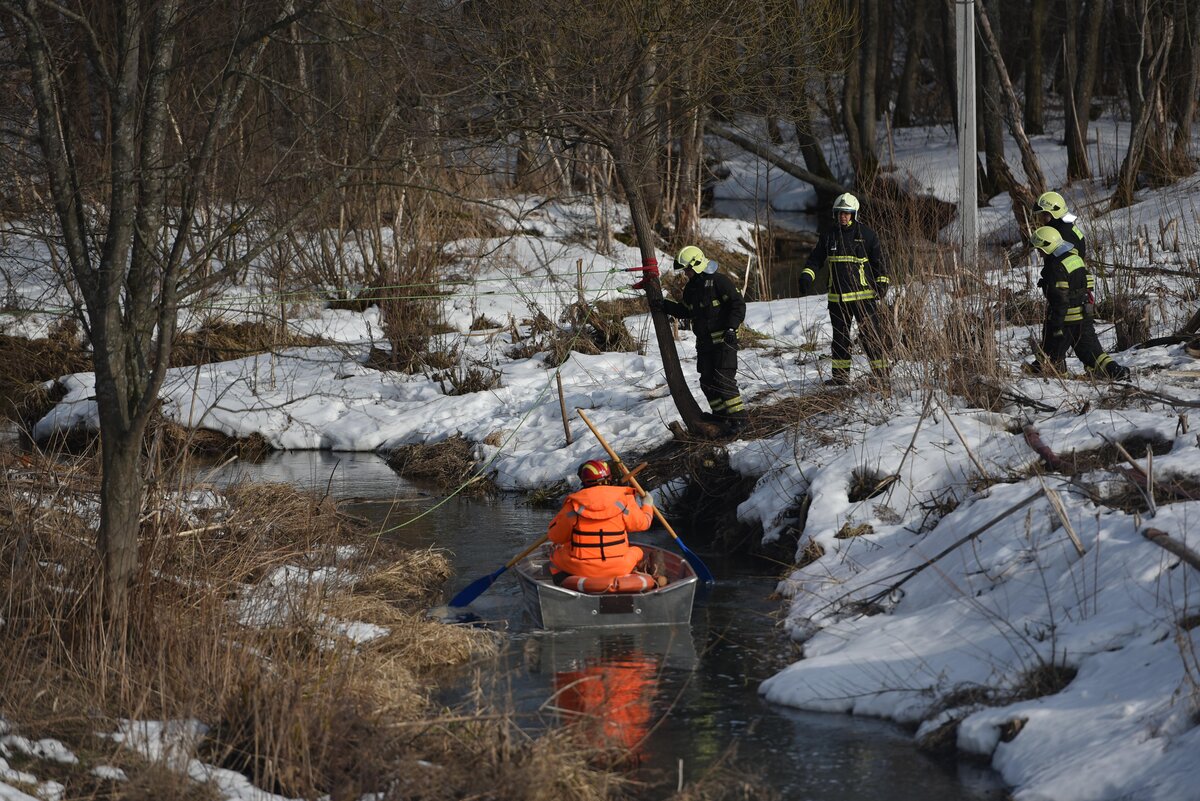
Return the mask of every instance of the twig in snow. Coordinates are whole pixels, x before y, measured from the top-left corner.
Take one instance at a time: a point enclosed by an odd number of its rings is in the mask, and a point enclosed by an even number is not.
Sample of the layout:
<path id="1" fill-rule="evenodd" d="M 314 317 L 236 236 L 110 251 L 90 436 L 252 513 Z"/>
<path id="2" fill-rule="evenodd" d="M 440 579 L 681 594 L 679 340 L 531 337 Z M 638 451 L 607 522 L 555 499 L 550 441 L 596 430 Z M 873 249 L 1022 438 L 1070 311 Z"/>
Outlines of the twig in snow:
<path id="1" fill-rule="evenodd" d="M 1147 528 L 1142 533 L 1143 537 L 1166 550 L 1178 556 L 1184 561 L 1195 569 L 1200 570 L 1200 555 L 1185 544 L 1171 537 L 1164 531 L 1154 528 Z"/>

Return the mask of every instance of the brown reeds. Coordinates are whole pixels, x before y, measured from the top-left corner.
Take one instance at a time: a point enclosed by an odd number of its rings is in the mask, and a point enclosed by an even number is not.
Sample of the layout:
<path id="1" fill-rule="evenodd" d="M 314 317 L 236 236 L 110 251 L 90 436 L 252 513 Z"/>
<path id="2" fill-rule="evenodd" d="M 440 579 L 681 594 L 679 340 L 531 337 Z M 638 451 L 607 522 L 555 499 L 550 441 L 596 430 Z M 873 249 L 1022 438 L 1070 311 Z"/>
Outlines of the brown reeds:
<path id="1" fill-rule="evenodd" d="M 0 452 L 0 715 L 22 736 L 59 738 L 81 758 L 78 765 L 26 766 L 65 785 L 66 797 L 213 798 L 216 794 L 174 767 L 124 749 L 98 734 L 116 731 L 123 721 L 200 720 L 209 727 L 189 755 L 242 774 L 259 787 L 292 796 L 345 798 L 408 787 L 398 797 L 449 799 L 485 793 L 496 800 L 533 798 L 528 788 L 547 788 L 544 797 L 589 801 L 616 797 L 622 780 L 587 764 L 587 754 L 556 739 L 530 740 L 504 713 L 444 711 L 429 702 L 435 672 L 496 651 L 496 634 L 429 621 L 421 613 L 449 572 L 445 557 L 435 550 L 406 553 L 378 546 L 328 499 L 317 501 L 288 487 L 266 485 L 148 492 L 141 537 L 141 564 L 126 626 L 106 619 L 92 602 L 98 561 L 94 549 L 95 477 L 89 461 L 59 462 L 35 455 Z M 90 772 L 97 763 L 120 766 L 130 777 L 119 786 Z"/>

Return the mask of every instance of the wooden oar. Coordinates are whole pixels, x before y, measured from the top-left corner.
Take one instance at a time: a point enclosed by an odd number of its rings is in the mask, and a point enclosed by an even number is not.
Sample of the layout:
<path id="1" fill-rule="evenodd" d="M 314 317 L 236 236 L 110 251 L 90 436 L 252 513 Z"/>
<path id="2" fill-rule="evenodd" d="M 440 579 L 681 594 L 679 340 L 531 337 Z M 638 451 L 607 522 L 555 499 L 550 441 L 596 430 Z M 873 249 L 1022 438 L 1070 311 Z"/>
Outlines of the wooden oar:
<path id="1" fill-rule="evenodd" d="M 484 592 L 508 569 L 519 562 L 547 540 L 548 532 L 508 562 L 493 572 L 474 581 L 454 596 L 449 602 L 449 607 L 464 607 L 468 605 Z"/>
<path id="2" fill-rule="evenodd" d="M 707 584 L 713 583 L 715 579 L 712 573 L 699 557 L 688 548 L 655 505 L 654 515 L 670 534 L 701 581 Z M 648 496 L 647 492 L 638 482 L 631 472 L 582 410 L 577 408 L 577 413 L 596 437 L 611 459 L 621 471 L 624 479 L 644 498 Z"/>

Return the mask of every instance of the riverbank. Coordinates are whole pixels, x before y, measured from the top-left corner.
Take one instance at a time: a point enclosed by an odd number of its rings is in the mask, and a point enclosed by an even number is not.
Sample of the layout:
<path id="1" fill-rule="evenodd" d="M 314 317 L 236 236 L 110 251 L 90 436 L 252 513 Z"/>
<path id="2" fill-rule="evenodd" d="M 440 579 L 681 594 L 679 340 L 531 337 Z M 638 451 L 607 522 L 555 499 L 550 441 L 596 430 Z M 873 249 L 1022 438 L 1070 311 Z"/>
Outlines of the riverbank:
<path id="1" fill-rule="evenodd" d="M 355 798 L 384 791 L 408 798 L 449 799 L 484 793 L 495 799 L 557 798 L 590 801 L 623 797 L 627 789 L 620 772 L 586 743 L 565 736 L 525 737 L 508 714 L 483 707 L 466 715 L 433 702 L 437 673 L 495 652 L 498 635 L 480 628 L 442 625 L 423 616 L 449 576 L 447 556 L 435 550 L 404 550 L 390 545 L 332 501 L 279 485 L 188 486 L 176 476 L 159 475 L 150 492 L 141 541 L 143 569 L 133 590 L 130 620 L 138 636 L 126 637 L 97 616 L 90 601 L 97 566 L 94 548 L 95 466 L 86 458 L 67 460 L 0 449 L 0 565 L 0 595 L 6 600 L 0 618 L 0 789 L 7 800 L 95 797 L 208 799 Z"/>

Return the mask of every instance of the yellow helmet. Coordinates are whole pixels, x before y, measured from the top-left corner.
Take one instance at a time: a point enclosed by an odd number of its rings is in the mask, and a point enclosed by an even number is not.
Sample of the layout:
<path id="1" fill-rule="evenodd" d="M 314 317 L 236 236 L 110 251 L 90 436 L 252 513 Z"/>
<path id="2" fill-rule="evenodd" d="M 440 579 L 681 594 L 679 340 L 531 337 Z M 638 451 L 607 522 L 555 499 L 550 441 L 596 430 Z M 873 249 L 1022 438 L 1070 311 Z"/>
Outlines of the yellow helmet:
<path id="1" fill-rule="evenodd" d="M 697 273 L 703 272 L 707 266 L 708 262 L 702 250 L 698 246 L 691 245 L 683 248 L 678 254 L 675 259 L 674 265 L 676 269 L 689 269 Z"/>
<path id="2" fill-rule="evenodd" d="M 1037 199 L 1035 206 L 1037 211 L 1049 213 L 1055 219 L 1061 219 L 1067 212 L 1067 206 L 1064 199 L 1060 193 L 1049 191 L 1040 195 Z"/>
<path id="3" fill-rule="evenodd" d="M 1052 254 L 1063 241 L 1061 234 L 1055 228 L 1048 226 L 1043 226 L 1035 230 L 1032 235 L 1031 244 L 1044 253 L 1048 255 Z"/>

